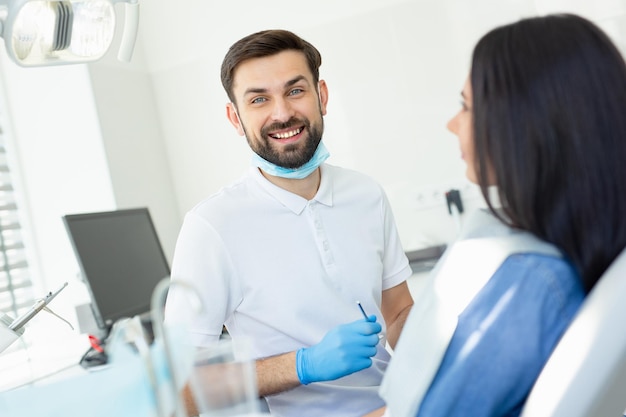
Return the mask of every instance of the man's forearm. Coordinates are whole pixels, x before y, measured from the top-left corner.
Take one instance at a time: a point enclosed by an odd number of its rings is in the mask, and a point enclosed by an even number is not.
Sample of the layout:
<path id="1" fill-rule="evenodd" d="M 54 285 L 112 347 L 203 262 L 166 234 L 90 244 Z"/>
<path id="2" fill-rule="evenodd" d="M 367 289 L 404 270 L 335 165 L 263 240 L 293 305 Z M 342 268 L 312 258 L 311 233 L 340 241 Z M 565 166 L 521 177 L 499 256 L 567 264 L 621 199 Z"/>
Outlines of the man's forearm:
<path id="1" fill-rule="evenodd" d="M 185 407 L 187 412 L 187 416 L 194 417 L 199 415 L 199 411 L 192 391 L 190 386 L 186 385 L 183 389 L 183 398 Z"/>
<path id="2" fill-rule="evenodd" d="M 403 327 L 407 319 L 413 303 L 413 299 L 406 281 L 398 285 L 389 289 L 383 291 L 382 295 L 381 310 L 387 326 L 387 340 L 392 349 L 395 347 Z"/>
<path id="3" fill-rule="evenodd" d="M 297 375 L 296 367 L 295 363 L 296 359 L 296 351 L 287 353 L 263 359 L 256 360 L 256 368 L 258 395 L 260 396 L 272 395 L 295 388 L 301 385 Z M 188 416 L 197 416 L 199 412 L 190 387 L 186 386 L 183 393 Z"/>
<path id="4" fill-rule="evenodd" d="M 399 338 L 401 332 L 410 312 L 412 304 L 403 309 L 398 315 L 393 322 L 388 325 L 387 330 L 387 340 L 392 349 L 395 348 L 397 342 Z"/>
<path id="5" fill-rule="evenodd" d="M 275 356 L 257 360 L 256 365 L 257 385 L 260 396 L 277 394 L 297 387 L 301 385 L 296 369 L 296 351 Z"/>

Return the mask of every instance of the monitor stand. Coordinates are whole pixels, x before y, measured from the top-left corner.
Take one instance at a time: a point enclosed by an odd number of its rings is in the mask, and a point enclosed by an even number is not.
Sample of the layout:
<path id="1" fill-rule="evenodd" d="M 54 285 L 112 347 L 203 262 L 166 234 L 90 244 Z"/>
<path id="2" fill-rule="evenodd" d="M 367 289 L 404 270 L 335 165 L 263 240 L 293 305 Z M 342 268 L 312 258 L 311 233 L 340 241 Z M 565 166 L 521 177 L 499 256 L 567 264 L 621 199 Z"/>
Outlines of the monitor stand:
<path id="1" fill-rule="evenodd" d="M 106 353 L 106 348 L 111 332 L 113 326 L 109 325 L 106 329 L 100 329 L 96 332 L 88 332 L 89 335 L 95 336 L 100 343 L 99 346 L 105 350 L 105 352 L 100 352 L 94 345 L 94 343 L 80 359 L 79 363 L 82 367 L 87 369 L 106 365 L 108 361 Z M 149 312 L 139 315 L 140 322 L 147 345 L 151 345 L 154 340 L 154 333 L 151 316 Z"/>

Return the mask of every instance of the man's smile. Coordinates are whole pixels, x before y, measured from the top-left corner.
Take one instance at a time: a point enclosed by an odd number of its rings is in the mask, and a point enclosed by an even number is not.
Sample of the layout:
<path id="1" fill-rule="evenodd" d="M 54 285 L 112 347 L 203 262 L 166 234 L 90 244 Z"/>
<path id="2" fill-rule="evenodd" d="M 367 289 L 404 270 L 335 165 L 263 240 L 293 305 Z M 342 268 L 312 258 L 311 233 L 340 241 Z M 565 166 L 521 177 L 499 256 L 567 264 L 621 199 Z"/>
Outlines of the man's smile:
<path id="1" fill-rule="evenodd" d="M 269 135 L 270 136 L 277 139 L 286 139 L 294 136 L 300 133 L 303 129 L 302 127 L 295 129 L 285 132 L 278 133 L 274 133 Z"/>

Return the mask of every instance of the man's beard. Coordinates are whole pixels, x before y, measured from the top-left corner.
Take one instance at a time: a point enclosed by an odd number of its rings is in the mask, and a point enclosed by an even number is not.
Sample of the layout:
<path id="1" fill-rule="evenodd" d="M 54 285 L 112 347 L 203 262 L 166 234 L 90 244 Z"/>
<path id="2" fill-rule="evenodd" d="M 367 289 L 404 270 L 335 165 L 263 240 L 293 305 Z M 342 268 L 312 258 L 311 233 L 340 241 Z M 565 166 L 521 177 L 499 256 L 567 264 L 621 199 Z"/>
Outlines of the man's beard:
<path id="1" fill-rule="evenodd" d="M 254 152 L 267 161 L 281 167 L 290 169 L 299 168 L 308 162 L 313 156 L 322 138 L 323 132 L 323 118 L 320 117 L 320 123 L 317 125 L 312 125 L 308 119 L 302 119 L 292 118 L 288 121 L 284 123 L 276 123 L 261 129 L 260 136 L 257 140 L 251 140 L 249 134 L 243 125 L 243 129 L 249 145 Z M 303 144 L 299 142 L 295 144 L 284 146 L 280 152 L 272 146 L 273 139 L 268 134 L 269 131 L 281 130 L 288 129 L 296 126 L 304 126 L 306 136 Z"/>

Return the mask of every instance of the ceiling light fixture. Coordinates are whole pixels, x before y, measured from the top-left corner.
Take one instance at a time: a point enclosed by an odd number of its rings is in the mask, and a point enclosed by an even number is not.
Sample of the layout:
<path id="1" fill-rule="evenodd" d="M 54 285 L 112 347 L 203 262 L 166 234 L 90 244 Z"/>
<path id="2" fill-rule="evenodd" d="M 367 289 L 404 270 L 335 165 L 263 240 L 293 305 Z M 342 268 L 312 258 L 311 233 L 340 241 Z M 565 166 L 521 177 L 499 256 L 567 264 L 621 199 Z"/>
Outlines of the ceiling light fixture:
<path id="1" fill-rule="evenodd" d="M 108 50 L 112 42 L 115 29 L 115 3 L 125 3 L 125 14 L 124 29 L 117 58 L 123 61 L 130 61 L 136 39 L 139 16 L 139 0 L 0 0 L 0 34 L 4 39 L 7 53 L 14 62 L 23 67 L 56 65 L 91 62 L 100 59 Z"/>

